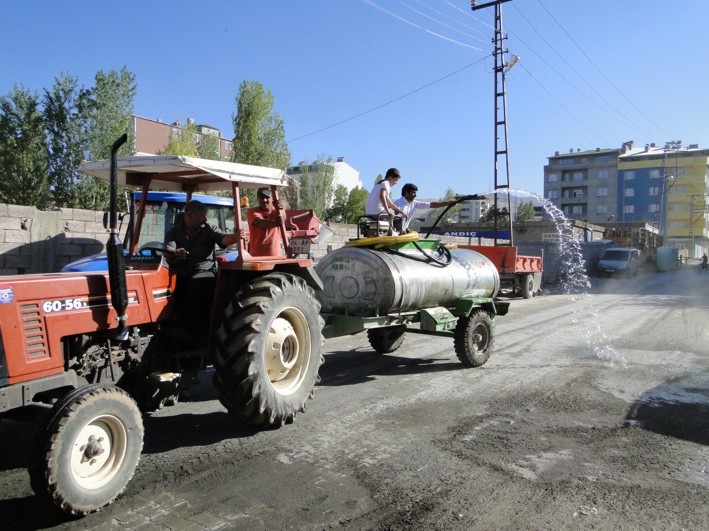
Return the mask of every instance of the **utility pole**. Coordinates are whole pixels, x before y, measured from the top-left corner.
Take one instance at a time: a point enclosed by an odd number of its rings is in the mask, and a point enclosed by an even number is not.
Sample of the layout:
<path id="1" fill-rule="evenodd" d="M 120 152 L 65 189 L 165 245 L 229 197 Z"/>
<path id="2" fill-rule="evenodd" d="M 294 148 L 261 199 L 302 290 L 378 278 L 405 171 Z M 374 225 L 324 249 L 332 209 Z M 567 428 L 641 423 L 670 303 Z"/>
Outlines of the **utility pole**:
<path id="1" fill-rule="evenodd" d="M 503 35 L 501 4 L 511 0 L 496 0 L 477 5 L 477 0 L 471 0 L 471 7 L 473 11 L 493 6 L 495 10 L 495 34 L 492 40 L 494 47 L 493 53 L 495 62 L 494 71 L 495 93 L 494 120 L 495 126 L 494 188 L 495 192 L 494 201 L 494 246 L 498 245 L 498 189 L 504 188 L 508 189 L 507 198 L 507 206 L 509 222 L 509 245 L 513 246 L 512 215 L 509 176 L 508 142 L 506 112 L 506 83 L 505 78 L 506 72 L 518 61 L 517 56 L 509 65 L 505 65 L 504 56 L 507 50 L 503 50 L 503 42 L 507 37 Z M 504 164 L 505 172 L 502 180 L 500 174 L 500 164 Z"/>

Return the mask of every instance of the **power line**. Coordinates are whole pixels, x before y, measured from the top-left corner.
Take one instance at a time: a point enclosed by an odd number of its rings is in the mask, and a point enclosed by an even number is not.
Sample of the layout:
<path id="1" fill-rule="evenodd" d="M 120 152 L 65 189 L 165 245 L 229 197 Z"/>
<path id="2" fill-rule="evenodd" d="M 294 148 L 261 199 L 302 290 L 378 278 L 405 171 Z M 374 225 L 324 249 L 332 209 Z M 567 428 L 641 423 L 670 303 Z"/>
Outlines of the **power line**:
<path id="1" fill-rule="evenodd" d="M 539 3 L 551 18 L 555 22 L 590 63 L 613 88 L 637 111 L 655 127 L 669 138 L 673 138 L 673 136 L 666 132 L 662 127 L 657 124 L 639 108 L 634 104 L 632 100 L 625 96 L 625 95 L 613 82 L 593 61 L 575 40 L 548 10 L 540 0 L 538 0 Z"/>
<path id="2" fill-rule="evenodd" d="M 566 66 L 580 78 L 601 101 L 609 108 L 616 113 L 615 118 L 621 118 L 629 125 L 647 134 L 650 134 L 623 113 L 612 105 L 604 96 L 600 94 L 596 88 L 588 81 L 570 64 L 563 57 L 544 37 L 515 5 L 516 10 L 542 40 Z M 590 101 L 597 105 L 588 95 L 564 76 L 545 59 L 542 55 L 538 53 L 530 46 L 517 36 L 515 36 L 520 42 L 526 46 L 548 66 L 571 86 Z M 613 115 L 601 106 L 599 107 L 610 116 Z"/>
<path id="3" fill-rule="evenodd" d="M 400 16 L 380 6 L 371 0 L 360 0 L 363 2 L 403 22 L 450 43 L 473 50 L 482 52 L 482 48 L 475 47 L 445 36 L 423 27 Z"/>
<path id="4" fill-rule="evenodd" d="M 429 87 L 434 85 L 480 63 L 485 60 L 488 56 L 486 56 L 478 60 L 440 78 L 424 85 L 398 97 L 376 106 L 370 109 L 325 127 L 298 137 L 289 140 L 286 142 L 294 142 L 343 124 L 368 114 L 396 102 L 406 98 Z"/>

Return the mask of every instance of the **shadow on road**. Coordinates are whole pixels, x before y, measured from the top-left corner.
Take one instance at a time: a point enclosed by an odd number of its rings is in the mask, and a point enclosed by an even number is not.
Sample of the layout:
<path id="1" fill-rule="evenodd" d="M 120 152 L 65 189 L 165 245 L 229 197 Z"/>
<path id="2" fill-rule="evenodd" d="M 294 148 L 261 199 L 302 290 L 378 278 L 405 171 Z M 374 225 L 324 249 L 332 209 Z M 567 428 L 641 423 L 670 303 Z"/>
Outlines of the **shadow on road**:
<path id="1" fill-rule="evenodd" d="M 709 446 L 709 371 L 688 374 L 666 382 L 650 389 L 641 395 L 631 407 L 626 416 L 626 421 L 638 427 L 657 433 Z"/>
<path id="2" fill-rule="evenodd" d="M 370 350 L 361 350 L 345 350 L 328 352 L 325 356 L 325 362 L 320 370 L 321 382 L 317 385 L 324 386 L 332 386 L 353 385 L 374 380 L 378 376 L 412 375 L 457 370 L 466 370 L 460 362 L 454 362 L 447 358 L 414 358 L 402 357 L 391 354 L 379 354 Z"/>

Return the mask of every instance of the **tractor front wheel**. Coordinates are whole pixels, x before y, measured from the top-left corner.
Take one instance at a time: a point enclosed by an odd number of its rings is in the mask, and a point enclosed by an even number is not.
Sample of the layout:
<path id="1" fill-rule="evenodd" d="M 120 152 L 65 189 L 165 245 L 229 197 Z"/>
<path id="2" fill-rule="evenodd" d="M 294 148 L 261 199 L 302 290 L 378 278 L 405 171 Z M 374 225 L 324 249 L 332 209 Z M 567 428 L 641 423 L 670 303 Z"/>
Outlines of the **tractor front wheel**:
<path id="1" fill-rule="evenodd" d="M 214 381 L 221 402 L 232 416 L 246 423 L 260 427 L 279 426 L 293 421 L 297 412 L 304 411 L 306 401 L 312 397 L 314 386 L 319 380 L 318 370 L 323 360 L 322 351 L 324 340 L 322 334 L 323 321 L 319 314 L 320 306 L 312 290 L 302 278 L 288 274 L 272 273 L 252 281 L 233 297 L 225 312 L 223 321 L 218 333 L 218 351 L 216 356 Z"/>
<path id="2" fill-rule="evenodd" d="M 29 472 L 32 486 L 38 496 L 48 498 L 63 512 L 70 515 L 81 516 L 94 512 L 111 503 L 122 492 L 133 475 L 142 451 L 144 429 L 139 408 L 129 395 L 117 387 L 96 384 L 76 389 L 67 395 L 52 408 L 44 427 L 37 439 Z"/>

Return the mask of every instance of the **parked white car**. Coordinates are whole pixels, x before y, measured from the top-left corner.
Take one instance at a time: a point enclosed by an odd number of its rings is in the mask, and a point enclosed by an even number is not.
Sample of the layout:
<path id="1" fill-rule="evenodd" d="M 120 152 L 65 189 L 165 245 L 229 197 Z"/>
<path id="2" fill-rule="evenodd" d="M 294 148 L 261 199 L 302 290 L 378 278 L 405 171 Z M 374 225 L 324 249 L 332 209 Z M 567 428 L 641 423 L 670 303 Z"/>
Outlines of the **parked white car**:
<path id="1" fill-rule="evenodd" d="M 607 248 L 604 252 L 598 264 L 598 268 L 601 275 L 622 274 L 628 276 L 634 276 L 637 274 L 639 265 L 639 250 L 632 248 Z"/>

